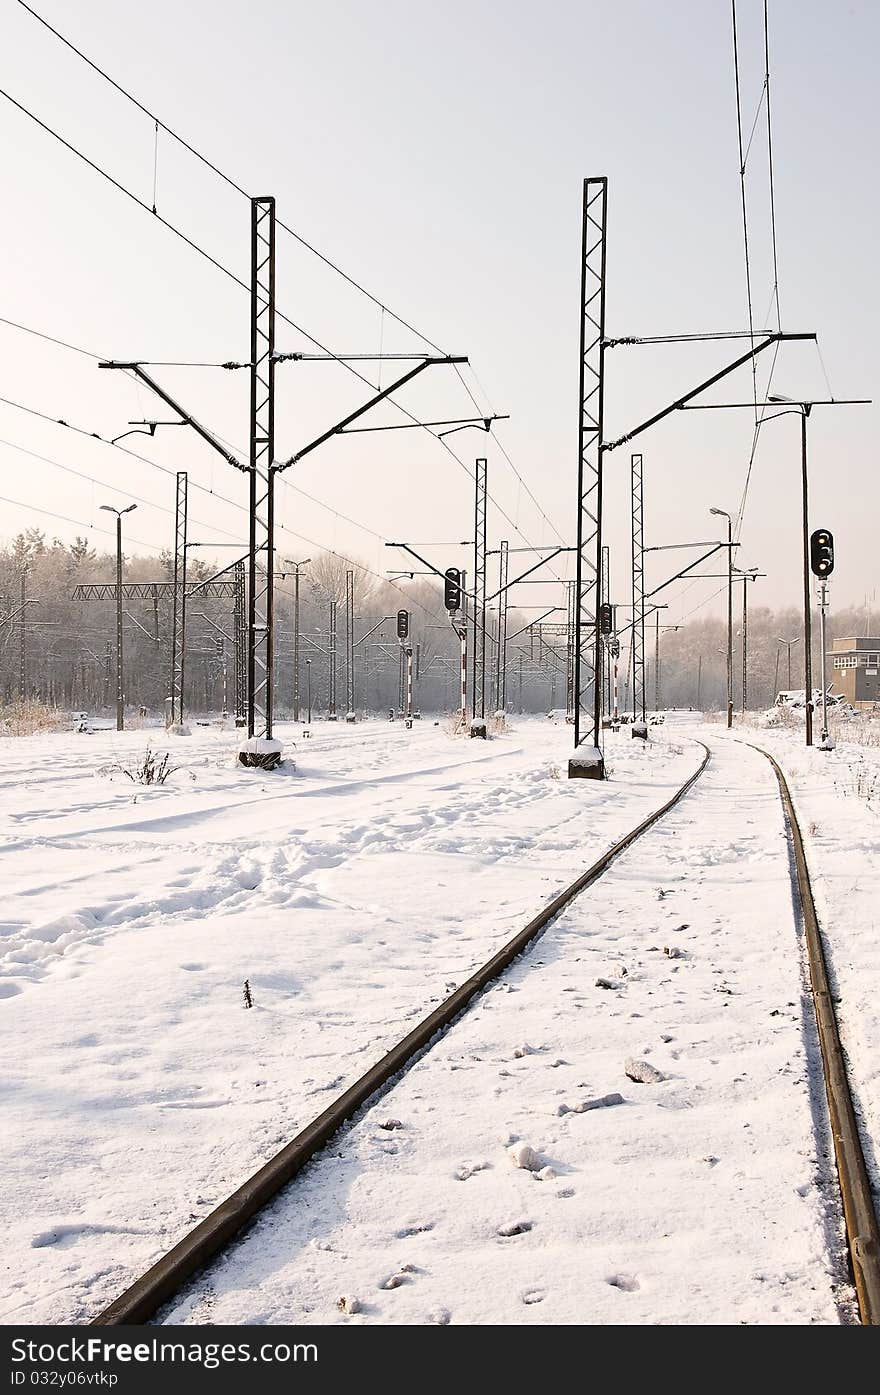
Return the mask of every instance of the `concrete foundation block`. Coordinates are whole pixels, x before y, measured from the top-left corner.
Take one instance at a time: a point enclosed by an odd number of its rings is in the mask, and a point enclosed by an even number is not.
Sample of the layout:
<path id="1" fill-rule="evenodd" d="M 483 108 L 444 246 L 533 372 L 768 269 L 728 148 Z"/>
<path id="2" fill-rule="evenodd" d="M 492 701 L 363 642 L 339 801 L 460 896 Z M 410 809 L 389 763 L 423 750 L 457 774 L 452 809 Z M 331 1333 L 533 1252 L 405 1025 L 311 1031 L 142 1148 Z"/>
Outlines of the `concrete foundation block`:
<path id="1" fill-rule="evenodd" d="M 597 747 L 582 747 L 575 756 L 569 758 L 568 777 L 601 780 L 605 779 L 605 766 L 603 754 Z"/>
<path id="2" fill-rule="evenodd" d="M 250 768 L 258 768 L 268 770 L 274 770 L 282 761 L 282 747 L 281 742 L 274 739 L 254 737 L 243 742 L 238 751 L 238 760 L 241 765 Z"/>
<path id="3" fill-rule="evenodd" d="M 475 718 L 471 720 L 469 727 L 469 734 L 471 738 L 487 739 L 487 724 L 485 719 Z"/>
<path id="4" fill-rule="evenodd" d="M 647 724 L 642 722 L 637 722 L 632 725 L 631 734 L 632 738 L 636 738 L 644 740 L 648 740 L 648 731 Z"/>

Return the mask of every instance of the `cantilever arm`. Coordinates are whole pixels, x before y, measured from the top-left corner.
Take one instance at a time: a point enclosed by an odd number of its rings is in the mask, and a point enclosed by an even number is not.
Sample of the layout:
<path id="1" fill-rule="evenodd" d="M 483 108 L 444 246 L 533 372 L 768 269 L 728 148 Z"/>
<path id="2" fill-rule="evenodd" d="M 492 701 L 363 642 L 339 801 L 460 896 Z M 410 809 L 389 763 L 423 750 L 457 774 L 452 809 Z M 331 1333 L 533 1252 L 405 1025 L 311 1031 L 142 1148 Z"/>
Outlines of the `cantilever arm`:
<path id="1" fill-rule="evenodd" d="M 225 447 L 190 413 L 182 407 L 136 362 L 126 362 L 107 361 L 99 363 L 100 368 L 125 370 L 133 373 L 164 401 L 168 405 L 180 415 L 184 423 L 190 426 L 216 451 L 230 464 L 245 473 L 250 468 L 243 464 Z"/>
<path id="2" fill-rule="evenodd" d="M 469 362 L 465 356 L 446 356 L 425 359 L 354 411 L 302 448 L 287 460 L 274 466 L 275 471 L 281 472 L 300 460 L 334 435 L 343 433 L 348 426 L 390 395 L 429 367 L 440 365 L 452 365 Z"/>
<path id="3" fill-rule="evenodd" d="M 730 364 L 699 384 L 693 389 L 615 441 L 605 442 L 602 449 L 610 451 L 621 445 L 630 441 L 673 412 L 682 408 L 695 397 L 752 359 L 772 345 L 783 341 L 816 340 L 816 333 L 793 333 L 777 332 L 772 334 Z"/>

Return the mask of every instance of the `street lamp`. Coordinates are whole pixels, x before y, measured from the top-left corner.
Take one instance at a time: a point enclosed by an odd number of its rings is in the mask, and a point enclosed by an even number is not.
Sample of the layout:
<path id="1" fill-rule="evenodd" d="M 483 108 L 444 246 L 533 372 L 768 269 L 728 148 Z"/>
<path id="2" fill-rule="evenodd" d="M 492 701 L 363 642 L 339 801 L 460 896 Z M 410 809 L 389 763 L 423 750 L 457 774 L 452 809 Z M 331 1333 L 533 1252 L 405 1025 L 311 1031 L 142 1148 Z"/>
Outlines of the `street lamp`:
<path id="1" fill-rule="evenodd" d="M 732 623 L 733 595 L 733 582 L 732 519 L 728 512 L 711 506 L 709 511 L 711 515 L 722 516 L 727 519 L 728 531 L 728 631 L 727 654 L 727 725 L 729 730 L 732 726 L 733 704 L 733 674 L 732 651 L 733 636 Z"/>
<path id="2" fill-rule="evenodd" d="M 138 506 L 134 503 L 121 510 L 109 505 L 100 505 L 101 510 L 113 512 L 117 519 L 116 535 L 117 539 L 117 583 L 116 588 L 117 610 L 116 675 L 116 686 L 117 730 L 121 732 L 124 728 L 123 642 L 123 592 L 122 569 L 122 515 L 133 510 Z"/>
<path id="3" fill-rule="evenodd" d="M 796 637 L 790 640 L 779 637 L 777 637 L 776 641 L 778 645 L 785 645 L 787 648 L 787 653 L 788 691 L 791 692 L 791 647 L 798 642 L 800 637 Z"/>

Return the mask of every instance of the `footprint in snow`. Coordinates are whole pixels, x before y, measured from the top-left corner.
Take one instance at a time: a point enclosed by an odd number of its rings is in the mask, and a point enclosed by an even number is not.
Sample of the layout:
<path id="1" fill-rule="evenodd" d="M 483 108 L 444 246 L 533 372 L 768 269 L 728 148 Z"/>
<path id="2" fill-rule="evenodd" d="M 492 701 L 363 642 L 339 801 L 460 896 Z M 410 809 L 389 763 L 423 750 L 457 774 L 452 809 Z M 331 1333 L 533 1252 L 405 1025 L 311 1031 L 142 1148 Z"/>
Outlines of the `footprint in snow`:
<path id="1" fill-rule="evenodd" d="M 638 1279 L 634 1276 L 623 1273 L 618 1273 L 606 1277 L 606 1283 L 624 1292 L 633 1292 L 639 1290 L 640 1286 Z"/>
<path id="2" fill-rule="evenodd" d="M 461 1181 L 467 1180 L 478 1173 L 491 1167 L 490 1163 L 485 1161 L 475 1163 L 464 1164 L 457 1169 L 454 1174 L 455 1179 Z"/>
<path id="3" fill-rule="evenodd" d="M 519 1220 L 521 1221 L 510 1222 L 498 1227 L 496 1232 L 499 1237 L 504 1238 L 511 1238 L 532 1231 L 534 1222 L 526 1220 Z"/>
<path id="4" fill-rule="evenodd" d="M 521 1295 L 523 1304 L 531 1305 L 539 1303 L 543 1301 L 546 1295 L 545 1291 L 541 1289 L 528 1289 Z"/>

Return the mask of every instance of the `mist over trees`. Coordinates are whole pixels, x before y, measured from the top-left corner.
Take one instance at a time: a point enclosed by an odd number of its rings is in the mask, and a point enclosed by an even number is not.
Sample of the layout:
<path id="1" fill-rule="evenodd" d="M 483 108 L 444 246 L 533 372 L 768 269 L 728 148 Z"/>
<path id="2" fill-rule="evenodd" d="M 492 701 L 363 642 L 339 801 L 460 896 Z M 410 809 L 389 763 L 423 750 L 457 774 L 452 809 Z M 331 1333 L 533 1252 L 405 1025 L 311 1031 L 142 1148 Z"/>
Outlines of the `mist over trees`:
<path id="1" fill-rule="evenodd" d="M 0 698 L 7 703 L 23 695 L 68 710 L 108 711 L 115 699 L 116 601 L 73 601 L 73 590 L 80 583 L 115 582 L 116 552 L 97 553 L 83 537 L 68 545 L 29 528 L 0 552 Z M 354 570 L 355 640 L 380 627 L 355 650 L 355 705 L 359 711 L 397 708 L 400 658 L 395 619 L 400 608 L 410 611 L 410 644 L 419 653 L 415 705 L 426 712 L 453 710 L 459 702 L 459 646 L 444 609 L 441 583 L 421 577 L 394 584 L 332 553 L 319 553 L 300 569 L 300 702 L 305 715 L 309 658 L 314 713 L 326 711 L 329 694 L 330 600 L 337 604 L 337 712 L 345 713 L 345 571 Z M 660 706 L 721 708 L 726 694 L 726 619 L 703 618 L 660 632 Z M 190 712 L 218 713 L 224 706 L 224 667 L 227 710 L 234 710 L 234 655 L 230 640 L 218 651 L 216 626 L 233 635 L 232 602 L 199 594 L 188 601 L 185 708 Z M 130 707 L 146 706 L 151 715 L 162 714 L 169 687 L 172 604 L 170 596 L 125 601 L 124 627 L 126 703 Z M 787 650 L 777 639 L 792 639 L 792 687 L 803 687 L 801 617 L 795 609 L 776 611 L 755 605 L 748 614 L 748 707 L 755 710 L 770 706 L 778 689 L 788 687 Z M 566 705 L 564 637 L 523 633 L 509 644 L 506 687 L 508 710 L 544 711 Z M 276 556 L 276 704 L 280 718 L 291 715 L 293 703 L 294 574 L 286 559 Z M 167 552 L 156 559 L 132 554 L 124 559 L 124 580 L 171 582 L 174 558 Z M 864 634 L 867 621 L 863 608 L 829 613 L 829 637 Z M 742 618 L 739 599 L 734 614 L 734 702 L 741 706 Z M 645 638 L 647 704 L 655 706 L 655 631 L 649 617 Z M 495 619 L 490 617 L 486 657 L 488 711 L 494 707 Z M 631 700 L 628 637 L 624 634 L 619 669 L 620 703 L 625 710 Z M 228 562 L 189 557 L 188 582 L 205 581 Z M 507 634 L 514 635 L 526 624 L 526 616 L 510 609 Z M 814 625 L 814 674 L 818 684 L 818 623 Z M 23 596 L 31 601 L 21 617 L 2 622 L 19 608 Z"/>

